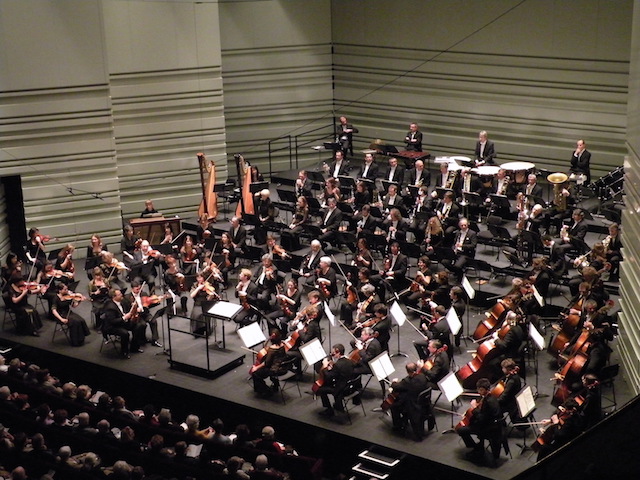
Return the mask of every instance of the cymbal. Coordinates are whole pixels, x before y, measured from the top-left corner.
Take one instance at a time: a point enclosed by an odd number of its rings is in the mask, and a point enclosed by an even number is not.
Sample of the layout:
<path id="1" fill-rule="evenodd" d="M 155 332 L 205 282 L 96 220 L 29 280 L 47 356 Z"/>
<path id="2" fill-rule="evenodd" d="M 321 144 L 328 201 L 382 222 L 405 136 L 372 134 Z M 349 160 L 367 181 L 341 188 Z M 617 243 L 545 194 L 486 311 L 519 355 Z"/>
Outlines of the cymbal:
<path id="1" fill-rule="evenodd" d="M 556 184 L 560 184 L 565 182 L 568 180 L 568 176 L 564 173 L 558 172 L 559 173 L 554 173 L 547 176 L 547 180 L 551 183 Z"/>
<path id="2" fill-rule="evenodd" d="M 360 151 L 362 152 L 360 153 L 368 154 L 372 154 L 377 152 L 377 150 L 371 149 L 365 149 Z"/>

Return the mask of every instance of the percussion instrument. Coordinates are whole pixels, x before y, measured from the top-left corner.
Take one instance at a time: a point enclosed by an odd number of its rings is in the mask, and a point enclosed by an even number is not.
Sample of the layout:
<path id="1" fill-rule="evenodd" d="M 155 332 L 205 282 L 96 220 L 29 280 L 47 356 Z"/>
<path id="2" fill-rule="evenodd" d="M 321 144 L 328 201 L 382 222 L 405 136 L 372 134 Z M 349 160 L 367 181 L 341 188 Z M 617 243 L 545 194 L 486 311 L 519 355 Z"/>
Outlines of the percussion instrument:
<path id="1" fill-rule="evenodd" d="M 525 184 L 527 181 L 527 175 L 535 169 L 535 164 L 530 162 L 508 162 L 501 165 L 501 168 L 508 171 L 513 172 L 513 174 L 509 176 L 513 179 L 516 184 Z"/>
<path id="2" fill-rule="evenodd" d="M 480 176 L 493 176 L 497 174 L 501 167 L 492 165 L 486 165 L 478 167 L 471 169 L 471 172 L 475 173 Z"/>

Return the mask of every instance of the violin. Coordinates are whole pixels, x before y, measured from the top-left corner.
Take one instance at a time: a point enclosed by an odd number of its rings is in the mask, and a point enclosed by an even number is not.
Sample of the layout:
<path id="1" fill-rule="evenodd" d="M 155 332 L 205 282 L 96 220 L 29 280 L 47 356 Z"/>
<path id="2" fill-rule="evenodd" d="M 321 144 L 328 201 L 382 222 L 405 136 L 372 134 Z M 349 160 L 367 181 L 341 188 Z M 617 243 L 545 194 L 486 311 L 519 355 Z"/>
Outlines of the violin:
<path id="1" fill-rule="evenodd" d="M 23 284 L 18 287 L 23 291 L 26 290 L 30 293 L 36 293 L 46 286 L 37 282 L 24 282 Z"/>
<path id="2" fill-rule="evenodd" d="M 291 306 L 287 299 L 285 298 L 281 298 L 286 295 L 284 295 L 282 286 L 279 283 L 277 286 L 278 296 L 280 298 L 278 298 L 280 305 L 282 311 L 286 317 L 290 317 L 293 315 L 293 311 L 291 310 Z"/>
<path id="3" fill-rule="evenodd" d="M 80 293 L 69 292 L 66 294 L 61 296 L 62 300 L 78 302 L 83 301 L 88 299 L 84 296 L 84 295 Z"/>
<path id="4" fill-rule="evenodd" d="M 60 278 L 64 277 L 72 279 L 74 276 L 73 272 L 65 272 L 61 270 L 57 270 L 55 269 L 50 272 L 46 273 L 47 278 L 52 278 L 50 277 L 56 278 Z"/>
<path id="5" fill-rule="evenodd" d="M 323 278 L 318 278 L 317 281 L 317 287 L 325 298 L 326 299 L 327 299 L 331 297 L 331 292 L 329 287 L 330 283 L 329 281 Z M 318 269 L 318 276 L 321 274 L 320 269 Z"/>
<path id="6" fill-rule="evenodd" d="M 205 281 L 203 290 L 207 293 L 208 298 L 210 297 L 218 299 L 220 298 L 216 291 L 214 286 L 208 282 L 206 282 Z"/>
<path id="7" fill-rule="evenodd" d="M 277 244 L 273 246 L 273 253 L 278 255 L 279 256 L 283 259 L 290 258 L 290 256 L 286 251 L 281 245 Z"/>
<path id="8" fill-rule="evenodd" d="M 147 253 L 147 255 L 153 258 L 160 258 L 162 255 L 160 251 L 158 250 L 149 250 Z"/>

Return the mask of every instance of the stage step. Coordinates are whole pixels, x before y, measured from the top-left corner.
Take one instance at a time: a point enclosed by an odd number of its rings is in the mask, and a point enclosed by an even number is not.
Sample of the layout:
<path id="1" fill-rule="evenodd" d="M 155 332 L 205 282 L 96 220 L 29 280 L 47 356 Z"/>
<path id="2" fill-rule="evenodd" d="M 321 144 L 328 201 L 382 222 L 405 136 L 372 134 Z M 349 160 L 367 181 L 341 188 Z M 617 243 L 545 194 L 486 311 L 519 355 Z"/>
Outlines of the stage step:
<path id="1" fill-rule="evenodd" d="M 368 450 L 365 450 L 358 455 L 358 457 L 368 461 L 382 465 L 388 468 L 393 468 L 399 464 L 400 460 L 399 458 L 392 457 L 376 452 Z"/>
<path id="2" fill-rule="evenodd" d="M 355 475 L 354 480 L 375 478 L 381 480 L 386 480 L 392 478 L 393 471 L 401 462 L 404 457 L 404 454 L 376 446 L 370 446 L 369 448 L 359 453 L 358 457 L 361 461 L 351 468 Z"/>

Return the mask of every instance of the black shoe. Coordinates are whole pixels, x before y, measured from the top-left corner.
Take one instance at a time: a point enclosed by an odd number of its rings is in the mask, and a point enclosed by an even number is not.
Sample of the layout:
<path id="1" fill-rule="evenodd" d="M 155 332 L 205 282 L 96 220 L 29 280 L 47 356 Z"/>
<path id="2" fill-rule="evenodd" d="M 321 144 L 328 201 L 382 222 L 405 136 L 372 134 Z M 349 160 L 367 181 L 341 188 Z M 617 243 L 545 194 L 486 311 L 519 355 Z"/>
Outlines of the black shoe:
<path id="1" fill-rule="evenodd" d="M 157 341 L 153 341 L 152 344 L 153 346 L 162 348 L 164 346 L 156 340 Z"/>
<path id="2" fill-rule="evenodd" d="M 320 412 L 319 411 L 319 415 L 326 417 L 333 417 L 335 414 L 333 409 L 331 408 L 326 408 L 326 409 Z"/>
<path id="3" fill-rule="evenodd" d="M 353 406 L 354 405 L 360 405 L 361 403 L 361 401 L 360 396 L 357 396 L 352 399 Z"/>

